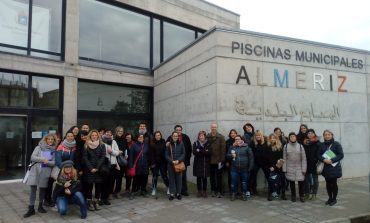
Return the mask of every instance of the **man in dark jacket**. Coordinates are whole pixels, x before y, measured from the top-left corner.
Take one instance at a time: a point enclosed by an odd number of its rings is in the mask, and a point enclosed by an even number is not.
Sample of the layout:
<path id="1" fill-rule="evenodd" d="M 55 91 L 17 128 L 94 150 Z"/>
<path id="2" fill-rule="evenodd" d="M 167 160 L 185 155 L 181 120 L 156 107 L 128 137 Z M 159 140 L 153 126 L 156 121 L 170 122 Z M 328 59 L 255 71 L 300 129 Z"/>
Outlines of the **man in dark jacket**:
<path id="1" fill-rule="evenodd" d="M 209 142 L 212 152 L 210 164 L 210 178 L 212 194 L 213 197 L 218 196 L 220 199 L 222 196 L 222 173 L 226 151 L 226 142 L 224 136 L 217 132 L 217 124 L 212 122 L 211 127 L 211 131 L 212 132 L 207 135 L 207 141 Z"/>
<path id="2" fill-rule="evenodd" d="M 189 196 L 187 184 L 187 167 L 190 166 L 190 161 L 192 153 L 192 144 L 190 140 L 189 136 L 188 136 L 182 132 L 183 129 L 181 125 L 177 124 L 174 128 L 174 131 L 178 133 L 179 141 L 183 143 L 185 148 L 185 158 L 184 162 L 186 167 L 186 169 L 182 174 L 182 189 L 181 194 L 184 196 Z M 168 136 L 167 142 L 169 141 L 171 136 L 169 138 Z"/>

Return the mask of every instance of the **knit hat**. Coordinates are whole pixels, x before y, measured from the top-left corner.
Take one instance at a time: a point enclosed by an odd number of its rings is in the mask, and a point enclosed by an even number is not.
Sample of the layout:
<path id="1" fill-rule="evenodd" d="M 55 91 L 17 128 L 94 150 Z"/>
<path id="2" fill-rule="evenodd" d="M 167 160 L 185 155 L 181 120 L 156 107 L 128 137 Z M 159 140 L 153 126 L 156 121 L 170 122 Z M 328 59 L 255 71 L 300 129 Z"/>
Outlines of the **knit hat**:
<path id="1" fill-rule="evenodd" d="M 70 160 L 65 160 L 67 161 L 62 162 L 61 165 L 62 168 L 69 167 L 73 167 L 74 163 L 74 162 Z"/>

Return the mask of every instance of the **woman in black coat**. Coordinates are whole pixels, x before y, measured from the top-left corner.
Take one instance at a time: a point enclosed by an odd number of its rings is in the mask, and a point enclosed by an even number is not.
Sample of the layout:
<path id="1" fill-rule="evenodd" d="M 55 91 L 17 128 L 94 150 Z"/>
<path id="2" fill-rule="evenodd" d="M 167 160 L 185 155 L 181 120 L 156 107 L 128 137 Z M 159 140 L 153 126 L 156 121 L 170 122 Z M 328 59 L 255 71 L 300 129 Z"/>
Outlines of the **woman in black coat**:
<path id="1" fill-rule="evenodd" d="M 152 172 L 152 196 L 155 196 L 157 191 L 157 185 L 159 174 L 160 174 L 167 189 L 167 194 L 169 194 L 169 182 L 167 174 L 167 162 L 165 158 L 166 144 L 165 140 L 162 138 L 162 134 L 159 130 L 153 133 L 154 137 L 151 140 L 150 144 L 149 161 Z"/>
<path id="2" fill-rule="evenodd" d="M 198 192 L 197 197 L 202 197 L 206 198 L 207 196 L 207 179 L 210 175 L 210 164 L 211 148 L 208 143 L 206 138 L 206 134 L 207 135 L 205 131 L 200 131 L 198 134 L 198 139 L 193 145 L 194 162 L 193 167 L 193 174 L 197 179 L 197 186 Z"/>
<path id="3" fill-rule="evenodd" d="M 342 170 L 340 161 L 342 160 L 344 156 L 342 147 L 340 143 L 334 140 L 333 134 L 330 130 L 326 130 L 323 132 L 324 142 L 320 144 L 320 147 L 318 155 L 318 159 L 324 163 L 324 168 L 322 174 L 325 179 L 326 183 L 326 187 L 329 198 L 325 204 L 332 206 L 337 203 L 336 197 L 337 199 L 338 190 L 337 179 L 342 177 Z"/>
<path id="4" fill-rule="evenodd" d="M 303 146 L 306 154 L 307 162 L 307 171 L 305 177 L 305 191 L 306 199 L 313 200 L 315 200 L 318 189 L 319 184 L 318 177 L 316 169 L 316 165 L 318 161 L 317 154 L 320 147 L 320 142 L 313 129 L 308 129 L 307 132 L 307 137 L 303 142 Z"/>

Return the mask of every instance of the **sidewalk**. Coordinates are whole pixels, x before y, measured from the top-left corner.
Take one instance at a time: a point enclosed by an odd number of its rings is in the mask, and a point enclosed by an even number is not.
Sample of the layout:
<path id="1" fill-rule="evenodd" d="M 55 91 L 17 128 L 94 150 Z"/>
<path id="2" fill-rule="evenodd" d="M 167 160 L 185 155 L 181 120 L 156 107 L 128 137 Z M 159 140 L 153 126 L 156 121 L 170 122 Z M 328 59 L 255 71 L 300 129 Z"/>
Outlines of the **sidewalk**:
<path id="1" fill-rule="evenodd" d="M 212 222 L 235 223 L 246 223 L 259 222 L 270 223 L 313 222 L 351 222 L 347 219 L 352 216 L 357 216 L 366 214 L 370 215 L 369 194 L 369 180 L 367 177 L 348 179 L 339 181 L 339 188 L 338 205 L 331 207 L 324 204 L 327 199 L 325 188 L 325 182 L 321 182 L 317 201 L 309 201 L 304 203 L 287 201 L 275 200 L 269 203 L 265 197 L 254 197 L 245 202 L 238 200 L 231 202 L 228 197 L 220 198 L 196 198 L 194 193 L 189 197 L 184 197 L 181 201 L 175 200 L 170 202 L 165 195 L 160 194 L 159 199 L 138 197 L 130 202 L 127 197 L 113 200 L 111 206 L 102 206 L 102 210 L 88 213 L 88 218 L 84 220 L 79 219 L 79 212 L 77 206 L 72 206 L 70 211 L 67 216 L 62 217 L 57 214 L 55 208 L 48 208 L 48 213 L 44 214 L 37 214 L 26 219 L 22 217 L 26 211 L 28 203 L 28 194 L 29 188 L 21 183 L 0 184 L 0 222 L 5 223 L 27 222 L 31 223 L 36 222 L 71 222 L 75 223 L 80 222 L 91 222 L 95 223 L 112 222 L 121 223 L 136 222 L 156 222 L 165 223 L 169 222 L 186 223 L 199 223 Z M 286 197 L 290 198 L 289 191 Z"/>

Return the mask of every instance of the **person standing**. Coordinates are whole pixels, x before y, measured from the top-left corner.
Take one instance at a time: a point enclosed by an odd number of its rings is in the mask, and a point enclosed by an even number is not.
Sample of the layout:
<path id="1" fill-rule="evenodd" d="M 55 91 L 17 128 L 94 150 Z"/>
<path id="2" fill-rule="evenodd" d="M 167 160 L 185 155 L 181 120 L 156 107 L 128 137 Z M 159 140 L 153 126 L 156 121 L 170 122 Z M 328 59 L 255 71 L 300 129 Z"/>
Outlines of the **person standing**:
<path id="1" fill-rule="evenodd" d="M 230 147 L 232 147 L 235 141 L 236 134 L 237 135 L 238 135 L 237 131 L 234 129 L 230 129 L 228 137 L 229 137 L 226 141 L 226 151 L 228 151 Z M 231 184 L 230 167 L 230 163 L 227 158 L 226 160 L 225 158 L 225 170 L 228 177 L 228 185 L 229 193 L 231 193 Z M 247 189 L 247 193 L 249 193 L 248 191 Z"/>
<path id="2" fill-rule="evenodd" d="M 283 160 L 285 161 L 283 165 L 283 171 L 285 172 L 287 180 L 289 180 L 291 193 L 291 201 L 296 203 L 296 193 L 295 182 L 298 181 L 300 201 L 304 203 L 304 181 L 307 168 L 307 164 L 305 152 L 301 144 L 297 143 L 297 137 L 295 133 L 291 131 L 288 138 L 289 142 L 284 146 L 283 153 Z"/>
<path id="3" fill-rule="evenodd" d="M 193 167 L 193 175 L 196 177 L 197 181 L 197 191 L 198 189 L 197 197 L 202 197 L 206 198 L 207 196 L 207 179 L 210 175 L 210 157 L 212 153 L 210 149 L 209 143 L 207 141 L 206 136 L 206 132 L 201 130 L 198 134 L 197 140 L 193 145 L 194 162 Z"/>
<path id="4" fill-rule="evenodd" d="M 321 175 L 325 178 L 326 183 L 326 187 L 329 198 L 325 204 L 332 206 L 336 204 L 337 202 L 338 189 L 337 180 L 338 178 L 342 177 L 342 172 L 341 161 L 344 157 L 343 151 L 342 147 L 340 143 L 334 140 L 334 136 L 331 130 L 326 130 L 323 132 L 324 142 L 320 144 L 320 147 L 318 155 L 318 159 L 322 162 L 324 162 L 324 168 Z"/>
<path id="5" fill-rule="evenodd" d="M 320 142 L 313 129 L 308 129 L 307 132 L 307 137 L 303 142 L 303 146 L 305 150 L 307 161 L 307 173 L 305 177 L 305 193 L 306 199 L 313 200 L 315 200 L 318 189 L 319 184 L 318 177 L 316 169 L 316 165 L 318 161 L 318 159 L 317 154 L 320 148 Z"/>
<path id="6" fill-rule="evenodd" d="M 219 133 L 218 132 L 218 127 L 216 123 L 212 123 L 211 126 L 211 131 L 207 136 L 207 140 L 210 145 L 210 146 L 212 153 L 210 163 L 210 178 L 212 194 L 212 197 L 216 197 L 220 198 L 223 196 L 222 183 L 222 174 L 225 157 L 226 151 L 226 142 L 224 136 Z"/>
<path id="7" fill-rule="evenodd" d="M 31 217 L 29 216 L 35 215 L 34 204 L 35 206 L 37 187 L 39 190 L 39 200 L 38 213 L 46 213 L 47 211 L 43 208 L 43 204 L 45 196 L 45 194 L 52 168 L 55 164 L 55 156 L 56 136 L 53 134 L 49 134 L 44 136 L 34 150 L 31 156 L 31 160 L 32 166 L 30 170 L 29 175 L 26 182 L 26 185 L 30 186 L 30 193 L 28 210 L 26 214 L 24 214 L 24 218 Z"/>
<path id="8" fill-rule="evenodd" d="M 125 140 L 126 140 L 124 145 L 125 147 L 125 154 L 128 154 L 124 157 L 128 160 L 129 160 L 130 152 L 130 150 L 132 146 L 135 142 L 132 134 L 130 133 L 126 133 L 125 136 Z M 128 195 L 130 200 L 134 199 L 133 198 L 131 189 L 132 181 L 132 177 L 127 175 L 127 169 L 126 167 L 125 177 L 126 181 L 125 186 L 125 193 L 120 195 L 123 196 Z"/>
<path id="9" fill-rule="evenodd" d="M 121 126 L 117 126 L 115 130 L 114 141 L 117 143 L 120 154 L 124 154 L 124 159 L 128 160 L 127 159 L 128 157 L 127 154 L 127 149 L 125 145 L 126 143 L 126 141 L 124 133 L 124 128 Z M 122 179 L 127 169 L 127 167 L 123 167 L 125 168 L 120 168 L 120 170 L 117 174 L 116 181 L 114 188 L 113 195 L 112 193 L 113 198 L 118 198 L 118 194 L 121 192 L 122 188 Z"/>
<path id="10" fill-rule="evenodd" d="M 227 158 L 231 164 L 230 168 L 231 182 L 231 201 L 234 201 L 239 183 L 239 178 L 241 181 L 242 200 L 247 201 L 247 189 L 249 172 L 251 171 L 253 167 L 254 159 L 252 150 L 242 139 L 240 135 L 235 136 L 235 142 L 233 146 L 230 147 L 227 154 Z"/>
<path id="11" fill-rule="evenodd" d="M 151 141 L 150 146 L 150 165 L 152 172 L 152 196 L 156 196 L 157 190 L 157 186 L 159 174 L 160 174 L 167 189 L 167 194 L 169 194 L 169 182 L 167 174 L 167 162 L 165 158 L 166 147 L 166 143 L 164 139 L 162 138 L 162 134 L 159 130 L 153 133 L 154 136 Z"/>
<path id="12" fill-rule="evenodd" d="M 183 143 L 178 140 L 178 133 L 174 131 L 171 135 L 171 137 L 170 141 L 166 143 L 166 147 L 167 147 L 165 155 L 166 155 L 166 159 L 168 163 L 168 167 L 167 165 L 169 180 L 170 194 L 169 199 L 170 201 L 174 199 L 175 195 L 178 200 L 182 199 L 181 193 L 182 181 L 182 172 L 176 172 L 174 166 L 185 160 L 185 149 Z"/>
<path id="13" fill-rule="evenodd" d="M 301 144 L 302 146 L 303 144 L 303 142 L 306 137 L 307 139 L 307 132 L 308 128 L 306 124 L 301 124 L 299 129 L 299 133 L 296 135 L 297 139 L 297 142 Z"/>
<path id="14" fill-rule="evenodd" d="M 100 172 L 105 160 L 106 154 L 106 149 L 104 143 L 101 141 L 98 130 L 91 130 L 89 134 L 86 139 L 85 148 L 83 152 L 83 168 L 84 166 L 83 177 L 84 181 L 86 182 L 84 186 L 86 186 L 86 197 L 89 211 L 100 210 L 99 203 L 101 195 L 102 189 L 103 180 L 103 176 Z M 92 198 L 92 191 L 95 186 L 95 195 L 93 200 Z"/>
<path id="15" fill-rule="evenodd" d="M 254 134 L 255 136 L 255 131 L 254 127 L 251 123 L 247 123 L 243 126 L 244 134 L 244 142 L 248 144 L 250 146 L 253 140 Z"/>

